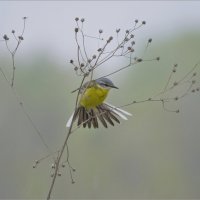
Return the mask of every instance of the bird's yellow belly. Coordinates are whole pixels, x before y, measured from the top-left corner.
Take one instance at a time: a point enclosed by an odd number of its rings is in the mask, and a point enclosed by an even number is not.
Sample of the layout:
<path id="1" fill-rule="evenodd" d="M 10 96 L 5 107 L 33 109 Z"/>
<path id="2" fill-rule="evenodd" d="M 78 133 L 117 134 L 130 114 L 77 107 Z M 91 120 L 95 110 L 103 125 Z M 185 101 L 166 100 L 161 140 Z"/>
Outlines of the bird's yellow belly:
<path id="1" fill-rule="evenodd" d="M 103 102 L 107 96 L 109 90 L 103 88 L 95 87 L 91 87 L 93 88 L 89 88 L 85 91 L 80 100 L 80 103 L 78 103 L 87 109 L 89 109 L 97 106 L 103 103 Z"/>

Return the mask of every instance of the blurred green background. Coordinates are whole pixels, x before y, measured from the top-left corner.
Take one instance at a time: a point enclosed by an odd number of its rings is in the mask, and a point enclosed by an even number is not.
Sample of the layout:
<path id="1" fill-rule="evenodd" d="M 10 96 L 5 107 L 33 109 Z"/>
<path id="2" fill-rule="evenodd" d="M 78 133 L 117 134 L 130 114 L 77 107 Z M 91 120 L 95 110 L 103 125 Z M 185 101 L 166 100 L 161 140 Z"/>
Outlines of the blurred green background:
<path id="1" fill-rule="evenodd" d="M 20 32 L 22 25 L 21 17 L 28 16 L 28 20 L 23 42 L 16 55 L 16 73 L 15 87 L 32 119 L 42 134 L 50 149 L 54 151 L 61 147 L 66 135 L 65 126 L 66 122 L 73 110 L 75 94 L 69 93 L 80 84 L 80 79 L 74 73 L 73 68 L 67 63 L 70 59 L 76 57 L 75 41 L 73 35 L 75 16 L 85 17 L 87 23 L 85 28 L 88 34 L 96 34 L 99 28 L 103 28 L 108 35 L 112 34 L 119 27 L 126 28 L 132 26 L 134 19 L 147 20 L 147 25 L 136 33 L 137 55 L 142 56 L 148 38 L 152 36 L 153 42 L 144 56 L 148 58 L 161 56 L 160 62 L 145 62 L 110 77 L 121 90 L 112 90 L 107 101 L 115 105 L 122 105 L 135 100 L 142 100 L 152 96 L 163 89 L 174 63 L 179 63 L 177 78 L 182 76 L 190 70 L 200 58 L 200 42 L 199 15 L 200 2 L 118 2 L 79 2 L 1 2 L 0 3 L 0 11 L 1 35 L 10 32 L 13 28 Z M 161 103 L 151 102 L 136 104 L 125 109 L 134 115 L 128 120 L 108 129 L 101 128 L 97 130 L 79 129 L 70 137 L 69 144 L 71 165 L 77 170 L 74 174 L 75 184 L 71 185 L 69 170 L 66 168 L 62 169 L 62 176 L 58 177 L 53 192 L 53 198 L 75 199 L 80 198 L 88 199 L 163 198 L 178 198 L 185 199 L 200 198 L 200 149 L 199 145 L 200 137 L 199 130 L 200 106 L 200 97 L 198 92 L 176 102 L 169 104 L 169 108 L 180 109 L 180 114 L 165 112 L 162 108 Z M 0 73 L 0 198 L 30 198 L 41 199 L 46 197 L 51 181 L 51 159 L 43 161 L 36 169 L 32 168 L 34 161 L 48 154 L 40 139 L 22 111 L 12 91 Z M 10 79 L 12 72 L 11 58 L 3 42 L 0 42 L 0 66 Z M 95 73 L 95 78 L 124 66 L 124 61 L 113 61 L 112 65 L 105 65 Z M 88 40 L 88 46 L 96 45 L 96 41 Z M 111 8 L 113 13 L 110 17 Z M 12 40 L 10 44 L 14 46 Z"/>

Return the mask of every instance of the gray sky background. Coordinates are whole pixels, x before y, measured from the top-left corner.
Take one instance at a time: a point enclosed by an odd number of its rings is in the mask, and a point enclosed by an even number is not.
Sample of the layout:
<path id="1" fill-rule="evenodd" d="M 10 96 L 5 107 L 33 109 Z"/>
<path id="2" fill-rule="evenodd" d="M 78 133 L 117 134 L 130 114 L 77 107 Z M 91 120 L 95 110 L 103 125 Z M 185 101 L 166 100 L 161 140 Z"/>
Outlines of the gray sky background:
<path id="1" fill-rule="evenodd" d="M 26 16 L 28 17 L 26 32 L 24 36 L 25 40 L 23 47 L 26 53 L 22 55 L 25 56 L 29 55 L 33 52 L 41 51 L 46 52 L 58 57 L 61 63 L 74 56 L 75 51 L 72 49 L 75 47 L 74 38 L 74 31 L 75 23 L 74 18 L 78 16 L 86 18 L 85 29 L 89 35 L 97 35 L 98 28 L 102 28 L 105 32 L 114 33 L 115 29 L 119 27 L 123 29 L 131 27 L 135 19 L 144 20 L 148 23 L 141 32 L 140 36 L 145 38 L 152 37 L 154 41 L 158 41 L 164 38 L 174 37 L 180 33 L 188 32 L 199 29 L 200 15 L 200 1 L 93 1 L 12 1 L 0 1 L 0 20 L 1 28 L 0 34 L 8 33 L 13 29 L 20 31 L 22 26 L 21 17 Z"/>

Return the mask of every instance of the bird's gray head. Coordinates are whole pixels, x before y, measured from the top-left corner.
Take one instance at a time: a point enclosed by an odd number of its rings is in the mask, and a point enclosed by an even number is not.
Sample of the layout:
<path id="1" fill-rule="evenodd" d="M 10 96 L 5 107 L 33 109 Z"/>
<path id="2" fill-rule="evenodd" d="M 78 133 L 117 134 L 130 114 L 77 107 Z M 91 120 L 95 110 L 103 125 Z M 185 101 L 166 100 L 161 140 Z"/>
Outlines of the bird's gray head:
<path id="1" fill-rule="evenodd" d="M 112 81 L 107 78 L 103 77 L 102 78 L 96 79 L 96 83 L 100 85 L 100 86 L 108 89 L 113 88 L 114 88 L 118 89 L 119 88 L 115 86 Z"/>

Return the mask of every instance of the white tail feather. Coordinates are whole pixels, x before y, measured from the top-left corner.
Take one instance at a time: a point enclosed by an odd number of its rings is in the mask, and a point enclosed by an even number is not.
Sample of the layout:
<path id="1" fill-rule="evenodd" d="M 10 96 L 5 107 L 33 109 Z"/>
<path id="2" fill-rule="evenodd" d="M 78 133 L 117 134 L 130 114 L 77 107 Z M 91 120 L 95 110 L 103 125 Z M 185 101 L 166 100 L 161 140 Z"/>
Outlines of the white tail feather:
<path id="1" fill-rule="evenodd" d="M 66 124 L 66 127 L 70 127 L 71 125 L 74 114 L 74 112 L 73 112 Z"/>
<path id="2" fill-rule="evenodd" d="M 126 116 L 114 109 L 111 110 L 123 119 L 126 120 L 128 120 Z"/>
<path id="3" fill-rule="evenodd" d="M 111 108 L 115 113 L 116 111 L 116 115 L 118 110 L 118 114 L 120 112 L 122 114 L 129 115 L 127 116 L 132 116 L 132 114 L 122 109 L 118 108 L 117 107 L 110 104 L 106 102 L 105 104 Z M 127 119 L 126 116 L 125 118 Z M 123 117 L 122 116 L 122 118 L 123 118 Z"/>

